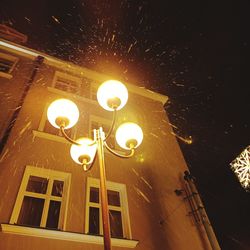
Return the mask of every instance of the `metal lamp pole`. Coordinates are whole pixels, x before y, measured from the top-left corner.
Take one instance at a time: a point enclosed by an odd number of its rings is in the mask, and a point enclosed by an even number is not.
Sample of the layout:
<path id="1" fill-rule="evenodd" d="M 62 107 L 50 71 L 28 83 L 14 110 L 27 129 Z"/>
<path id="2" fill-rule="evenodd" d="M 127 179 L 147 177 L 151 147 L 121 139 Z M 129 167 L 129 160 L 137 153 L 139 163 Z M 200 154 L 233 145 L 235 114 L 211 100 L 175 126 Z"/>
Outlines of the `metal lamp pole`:
<path id="1" fill-rule="evenodd" d="M 101 201 L 101 205 L 103 224 L 104 245 L 104 250 L 110 250 L 111 248 L 111 241 L 110 224 L 109 220 L 108 201 L 107 195 L 106 178 L 105 162 L 104 157 L 104 135 L 101 126 L 99 129 L 94 132 L 96 132 L 97 146 L 97 150 L 99 163 L 100 177 L 100 185 Z"/>

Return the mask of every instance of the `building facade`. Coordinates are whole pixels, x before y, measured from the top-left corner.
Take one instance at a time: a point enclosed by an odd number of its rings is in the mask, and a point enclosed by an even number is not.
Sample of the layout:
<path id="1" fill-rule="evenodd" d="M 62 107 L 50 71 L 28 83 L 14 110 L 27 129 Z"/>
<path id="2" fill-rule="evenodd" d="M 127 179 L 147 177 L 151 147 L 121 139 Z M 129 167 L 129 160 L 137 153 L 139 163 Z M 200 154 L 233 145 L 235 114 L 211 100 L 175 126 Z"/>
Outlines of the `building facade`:
<path id="1" fill-rule="evenodd" d="M 90 172 L 84 172 L 81 166 L 74 163 L 70 156 L 70 144 L 62 136 L 59 131 L 49 124 L 46 114 L 48 106 L 51 102 L 59 98 L 66 98 L 75 102 L 80 110 L 80 117 L 77 125 L 67 132 L 72 138 L 93 137 L 93 129 L 102 126 L 105 132 L 111 127 L 112 114 L 100 107 L 96 99 L 96 92 L 99 85 L 111 77 L 72 64 L 5 40 L 0 40 L 0 133 L 1 145 L 0 168 L 0 221 L 1 225 L 0 238 L 0 249 L 38 250 L 42 249 L 61 250 L 79 249 L 94 250 L 103 249 L 102 224 L 99 189 L 100 190 L 98 162 L 95 162 Z M 135 156 L 129 159 L 119 159 L 105 151 L 109 216 L 111 225 L 112 249 L 117 250 L 134 248 L 139 250 L 192 249 L 212 249 L 202 223 L 195 221 L 188 202 L 176 195 L 175 190 L 183 187 L 183 172 L 188 170 L 177 141 L 172 132 L 164 107 L 167 97 L 149 90 L 125 83 L 129 92 L 129 98 L 126 106 L 118 112 L 117 126 L 126 121 L 136 122 L 143 129 L 144 137 L 143 143 L 136 151 Z M 108 142 L 113 149 L 121 151 L 112 134 Z"/>

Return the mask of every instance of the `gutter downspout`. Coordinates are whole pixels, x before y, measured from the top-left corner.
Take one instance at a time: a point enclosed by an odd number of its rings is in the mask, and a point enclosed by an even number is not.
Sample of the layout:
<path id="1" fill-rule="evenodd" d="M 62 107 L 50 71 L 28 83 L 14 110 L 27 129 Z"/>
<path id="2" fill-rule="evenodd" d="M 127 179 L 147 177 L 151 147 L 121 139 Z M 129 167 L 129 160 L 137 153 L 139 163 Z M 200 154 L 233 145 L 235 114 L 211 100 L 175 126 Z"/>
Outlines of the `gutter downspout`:
<path id="1" fill-rule="evenodd" d="M 24 85 L 24 89 L 21 97 L 18 102 L 15 110 L 12 115 L 8 125 L 0 142 L 0 154 L 1 154 L 6 144 L 12 129 L 14 125 L 19 114 L 25 99 L 31 86 L 34 81 L 36 75 L 40 66 L 43 62 L 45 57 L 39 56 L 38 55 L 34 61 L 34 66 L 31 75 L 29 79 Z"/>
<path id="2" fill-rule="evenodd" d="M 189 186 L 193 196 L 196 204 L 203 224 L 209 241 L 211 246 L 213 250 L 221 250 L 221 249 L 217 240 L 216 236 L 210 223 L 204 207 L 202 203 L 201 199 L 194 183 L 194 179 L 192 175 L 187 171 L 185 171 L 184 174 L 184 178 L 187 182 Z"/>

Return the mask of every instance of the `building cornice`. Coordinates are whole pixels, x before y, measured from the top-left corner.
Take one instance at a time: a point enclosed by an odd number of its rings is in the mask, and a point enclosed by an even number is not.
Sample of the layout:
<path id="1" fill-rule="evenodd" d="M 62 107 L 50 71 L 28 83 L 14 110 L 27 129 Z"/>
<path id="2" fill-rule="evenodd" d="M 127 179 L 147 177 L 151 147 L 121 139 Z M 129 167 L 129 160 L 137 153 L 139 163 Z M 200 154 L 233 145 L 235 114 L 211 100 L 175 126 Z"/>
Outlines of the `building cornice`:
<path id="1" fill-rule="evenodd" d="M 112 79 L 112 77 L 107 75 L 101 74 L 92 70 L 74 64 L 66 61 L 64 61 L 41 52 L 25 47 L 21 45 L 17 44 L 1 39 L 0 40 L 0 48 L 10 52 L 24 57 L 29 58 L 34 60 L 36 57 L 41 56 L 44 58 L 44 63 L 57 68 L 62 69 L 67 72 L 69 72 L 82 77 L 86 77 L 90 79 L 94 80 L 98 82 L 104 82 L 105 80 Z M 134 93 L 147 98 L 160 102 L 164 105 L 168 101 L 168 97 L 164 95 L 155 92 L 147 89 L 143 87 L 139 87 L 132 84 L 126 82 L 125 84 L 130 92 Z"/>

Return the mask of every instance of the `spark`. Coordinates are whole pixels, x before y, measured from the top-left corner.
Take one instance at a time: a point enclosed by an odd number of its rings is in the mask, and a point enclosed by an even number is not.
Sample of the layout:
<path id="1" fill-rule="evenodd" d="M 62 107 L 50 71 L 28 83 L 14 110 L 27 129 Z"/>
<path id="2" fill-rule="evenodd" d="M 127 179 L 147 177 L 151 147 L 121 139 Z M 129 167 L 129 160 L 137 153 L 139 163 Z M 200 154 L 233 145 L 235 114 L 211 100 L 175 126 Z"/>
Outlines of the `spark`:
<path id="1" fill-rule="evenodd" d="M 103 18 L 101 21 L 101 28 L 103 28 L 104 24 Z"/>
<path id="2" fill-rule="evenodd" d="M 136 158 L 136 162 L 143 163 L 145 160 L 145 158 L 143 154 L 138 154 L 134 157 Z"/>
<path id="3" fill-rule="evenodd" d="M 28 17 L 24 17 L 27 21 L 31 22 L 31 21 Z"/>
<path id="4" fill-rule="evenodd" d="M 190 145 L 191 144 L 193 143 L 192 137 L 190 136 L 187 137 L 189 138 L 185 138 L 181 136 L 180 136 L 173 132 L 170 133 L 185 143 Z"/>
<path id="5" fill-rule="evenodd" d="M 44 79 L 44 77 L 39 78 L 37 81 L 36 79 L 36 83 L 38 83 Z"/>
<path id="6" fill-rule="evenodd" d="M 17 107 L 14 109 L 17 110 L 21 108 L 22 106 L 21 105 Z"/>
<path id="7" fill-rule="evenodd" d="M 151 135 L 156 138 L 159 138 L 157 135 L 151 132 L 150 135 Z"/>
<path id="8" fill-rule="evenodd" d="M 170 126 L 176 129 L 177 129 L 177 126 L 173 125 L 174 124 L 169 123 Z"/>
<path id="9" fill-rule="evenodd" d="M 152 113 L 165 113 L 165 111 L 163 110 L 153 110 Z"/>
<path id="10" fill-rule="evenodd" d="M 128 53 L 129 53 L 133 46 L 133 44 L 131 44 L 127 52 Z"/>
<path id="11" fill-rule="evenodd" d="M 132 170 L 136 175 L 137 176 L 139 177 L 139 174 L 133 167 Z"/>
<path id="12" fill-rule="evenodd" d="M 136 187 L 134 186 L 135 191 L 136 189 L 137 194 L 143 197 L 146 202 L 151 203 L 147 196 L 140 190 Z"/>
<path id="13" fill-rule="evenodd" d="M 8 153 L 9 152 L 9 148 L 7 148 L 3 154 L 0 160 L 0 162 L 2 162 Z"/>
<path id="14" fill-rule="evenodd" d="M 148 181 L 146 181 L 144 177 L 140 177 L 143 182 L 151 189 L 153 189 L 151 185 L 150 185 Z"/>
<path id="15" fill-rule="evenodd" d="M 56 23 L 60 24 L 59 20 L 54 16 L 51 17 L 55 20 L 53 21 L 58 22 Z"/>
<path id="16" fill-rule="evenodd" d="M 28 122 L 24 128 L 20 131 L 19 136 L 21 136 L 25 131 L 25 130 L 29 129 L 30 125 L 31 125 L 31 121 L 29 122 Z"/>
<path id="17" fill-rule="evenodd" d="M 168 134 L 163 130 L 161 130 L 161 133 L 165 136 Z"/>

